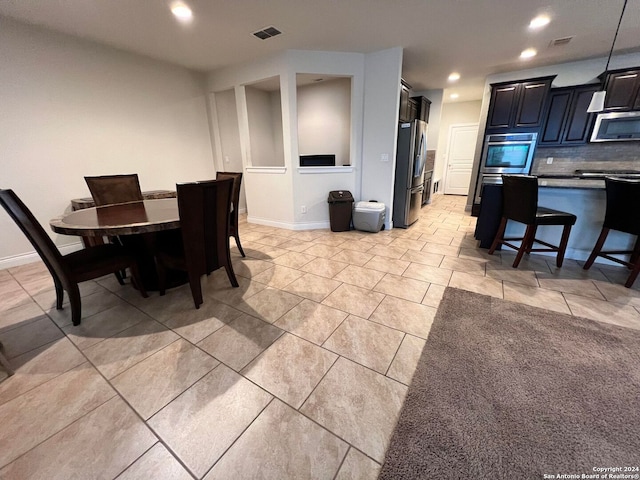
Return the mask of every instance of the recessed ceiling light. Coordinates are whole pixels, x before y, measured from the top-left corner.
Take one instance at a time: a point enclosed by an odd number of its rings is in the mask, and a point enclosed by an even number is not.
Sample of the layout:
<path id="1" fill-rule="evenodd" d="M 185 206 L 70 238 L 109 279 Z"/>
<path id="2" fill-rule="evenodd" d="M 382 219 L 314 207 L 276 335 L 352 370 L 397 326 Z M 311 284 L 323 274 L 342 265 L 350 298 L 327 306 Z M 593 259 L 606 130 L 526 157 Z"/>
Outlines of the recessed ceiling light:
<path id="1" fill-rule="evenodd" d="M 534 29 L 538 29 L 543 27 L 550 23 L 550 19 L 549 16 L 545 15 L 540 15 L 531 20 L 531 21 L 529 25 L 529 28 Z"/>
<path id="2" fill-rule="evenodd" d="M 455 93 L 451 93 L 453 94 L 450 94 L 450 98 L 455 100 L 455 99 L 459 98 L 459 94 Z"/>
<path id="3" fill-rule="evenodd" d="M 538 52 L 534 49 L 532 47 L 521 52 L 520 57 L 522 59 L 528 59 L 534 57 L 537 53 Z"/>
<path id="4" fill-rule="evenodd" d="M 188 22 L 192 20 L 193 15 L 191 10 L 185 3 L 181 2 L 174 2 L 171 6 L 171 11 L 178 20 L 182 22 Z"/>
<path id="5" fill-rule="evenodd" d="M 460 74 L 456 72 L 452 72 L 449 76 L 448 79 L 450 82 L 454 82 L 460 79 Z"/>

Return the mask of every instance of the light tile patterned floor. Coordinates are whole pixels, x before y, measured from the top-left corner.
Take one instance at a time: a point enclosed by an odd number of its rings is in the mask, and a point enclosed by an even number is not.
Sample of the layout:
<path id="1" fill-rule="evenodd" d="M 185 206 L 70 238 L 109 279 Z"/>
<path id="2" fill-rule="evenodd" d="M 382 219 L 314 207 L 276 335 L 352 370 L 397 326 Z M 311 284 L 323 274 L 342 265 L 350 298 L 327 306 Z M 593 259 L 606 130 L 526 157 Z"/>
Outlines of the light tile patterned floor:
<path id="1" fill-rule="evenodd" d="M 130 285 L 119 286 L 112 276 L 83 284 L 83 325 L 72 327 L 68 304 L 61 312 L 54 309 L 53 283 L 42 262 L 0 271 L 0 337 L 17 374 L 0 382 L 0 478 L 238 479 L 259 477 L 279 479 L 375 479 L 445 286 L 452 286 L 504 299 L 640 329 L 640 290 L 623 288 L 624 269 L 596 264 L 588 273 L 575 261 L 566 259 L 564 268 L 556 270 L 552 257 L 532 256 L 512 270 L 512 252 L 489 256 L 473 239 L 475 219 L 464 211 L 465 197 L 437 195 L 413 227 L 371 234 L 363 232 L 291 231 L 242 222 L 241 233 L 247 257 L 242 259 L 234 247 L 232 260 L 241 286 L 233 290 L 222 270 L 203 280 L 205 303 L 195 311 L 187 285 L 143 300 Z"/>

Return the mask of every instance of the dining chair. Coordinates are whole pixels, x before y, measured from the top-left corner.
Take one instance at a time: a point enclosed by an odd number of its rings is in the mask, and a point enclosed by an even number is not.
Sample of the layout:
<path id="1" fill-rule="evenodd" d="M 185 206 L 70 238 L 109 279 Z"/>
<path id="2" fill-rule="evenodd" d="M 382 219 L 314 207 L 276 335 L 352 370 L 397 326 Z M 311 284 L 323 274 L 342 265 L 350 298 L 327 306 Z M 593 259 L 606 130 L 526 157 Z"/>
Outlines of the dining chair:
<path id="1" fill-rule="evenodd" d="M 538 184 L 537 177 L 525 175 L 502 175 L 503 212 L 498 230 L 488 253 L 492 255 L 499 245 L 504 245 L 518 251 L 512 267 L 517 268 L 524 254 L 532 252 L 557 252 L 556 262 L 557 268 L 562 266 L 571 228 L 578 218 L 573 214 L 538 206 Z M 557 246 L 535 238 L 537 228 L 541 225 L 553 225 L 564 226 L 560 244 Z M 512 220 L 526 225 L 524 237 L 504 237 L 508 220 Z M 548 248 L 533 248 L 533 242 L 543 245 Z M 512 241 L 522 241 L 519 246 L 509 243 Z"/>
<path id="2" fill-rule="evenodd" d="M 233 236 L 237 246 L 243 258 L 246 256 L 244 252 L 240 241 L 238 224 L 239 210 L 239 200 L 241 188 L 242 174 L 241 172 L 217 172 L 216 177 L 217 180 L 222 179 L 229 178 L 233 179 L 232 202 L 232 211 L 230 217 L 229 236 Z"/>
<path id="3" fill-rule="evenodd" d="M 631 271 L 625 283 L 625 287 L 630 288 L 635 281 L 640 271 L 640 181 L 605 177 L 606 207 L 602 230 L 594 247 L 583 268 L 589 269 L 599 255 L 607 260 L 627 266 Z M 602 250 L 610 230 L 617 231 L 637 236 L 633 250 Z M 612 255 L 630 255 L 627 261 Z"/>
<path id="4" fill-rule="evenodd" d="M 54 281 L 56 296 L 56 306 L 58 310 L 62 309 L 64 293 L 66 289 L 70 301 L 73 325 L 79 325 L 81 321 L 81 300 L 78 283 L 94 279 L 129 267 L 134 285 L 138 288 L 142 296 L 146 298 L 147 294 L 140 279 L 136 259 L 121 246 L 113 244 L 105 244 L 87 248 L 65 255 L 61 254 L 51 239 L 31 212 L 15 193 L 9 189 L 0 190 L 0 202 L 10 216 L 29 240 L 47 267 Z"/>
<path id="5" fill-rule="evenodd" d="M 142 201 L 143 197 L 139 183 L 139 179 L 137 174 L 123 174 L 119 175 L 93 176 L 85 176 L 84 178 L 93 199 L 96 207 L 115 204 Z M 91 239 L 82 242 L 87 246 L 103 243 L 102 237 L 91 237 Z M 114 274 L 118 282 L 123 286 L 126 276 L 126 272 L 115 271 Z M 122 244 L 117 237 L 108 237 L 110 243 Z"/>
<path id="6" fill-rule="evenodd" d="M 196 310 L 203 302 L 200 276 L 211 273 L 218 268 L 224 267 L 232 287 L 239 286 L 232 266 L 228 239 L 231 196 L 233 185 L 232 179 L 215 180 L 181 184 L 176 185 L 180 223 L 180 236 L 171 241 L 172 236 L 160 236 L 156 245 L 156 255 L 158 270 L 160 295 L 164 295 L 166 288 L 167 269 L 186 271 L 188 275 L 190 286 Z"/>
<path id="7" fill-rule="evenodd" d="M 106 205 L 138 201 L 142 201 L 143 198 L 137 174 L 126 174 L 122 175 L 92 176 L 85 176 L 84 178 L 97 207 Z"/>

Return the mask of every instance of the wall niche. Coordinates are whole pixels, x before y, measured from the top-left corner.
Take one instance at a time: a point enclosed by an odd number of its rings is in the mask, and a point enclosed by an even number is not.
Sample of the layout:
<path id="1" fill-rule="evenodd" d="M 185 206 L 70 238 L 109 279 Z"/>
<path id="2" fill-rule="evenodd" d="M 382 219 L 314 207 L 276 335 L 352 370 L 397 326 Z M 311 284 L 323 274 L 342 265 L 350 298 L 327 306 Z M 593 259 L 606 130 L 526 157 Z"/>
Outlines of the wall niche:
<path id="1" fill-rule="evenodd" d="M 245 85 L 245 92 L 250 142 L 250 165 L 254 167 L 281 167 L 285 166 L 284 155 L 283 132 L 280 80 L 279 75 L 254 83 Z"/>
<path id="2" fill-rule="evenodd" d="M 301 157 L 312 156 L 335 156 L 335 166 L 350 165 L 351 115 L 351 77 L 298 73 L 296 77 L 297 97 L 298 150 Z"/>

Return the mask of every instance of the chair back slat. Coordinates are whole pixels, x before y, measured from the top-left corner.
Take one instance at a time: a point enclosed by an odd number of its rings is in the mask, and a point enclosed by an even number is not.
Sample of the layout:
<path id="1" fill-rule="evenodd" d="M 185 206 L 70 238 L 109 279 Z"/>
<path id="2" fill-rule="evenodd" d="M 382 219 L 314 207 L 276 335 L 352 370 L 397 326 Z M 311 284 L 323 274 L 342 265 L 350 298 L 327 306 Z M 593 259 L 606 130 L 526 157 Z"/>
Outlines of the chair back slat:
<path id="1" fill-rule="evenodd" d="M 127 174 L 123 175 L 112 175 L 106 176 L 84 177 L 96 205 L 100 206 L 138 201 L 142 201 L 143 198 L 137 174 Z"/>
<path id="2" fill-rule="evenodd" d="M 66 288 L 69 284 L 69 279 L 67 270 L 61 254 L 51 239 L 32 213 L 14 192 L 10 189 L 0 190 L 0 202 L 9 215 L 31 243 L 47 267 L 54 279 L 63 284 Z"/>
<path id="3" fill-rule="evenodd" d="M 231 196 L 231 200 L 233 208 L 231 214 L 230 220 L 230 224 L 232 229 L 237 229 L 238 225 L 239 205 L 239 200 L 241 188 L 242 174 L 241 172 L 219 172 L 215 175 L 217 180 L 229 178 L 233 179 L 233 186 Z"/>
<path id="4" fill-rule="evenodd" d="M 640 235 L 640 181 L 605 177 L 606 195 L 606 209 L 605 218 L 603 226 L 615 230 L 635 235 Z"/>
<path id="5" fill-rule="evenodd" d="M 189 271 L 196 272 L 200 275 L 209 273 L 224 265 L 228 258 L 229 252 L 228 246 L 229 216 L 233 180 L 228 179 L 217 181 L 207 181 L 176 185 L 185 260 Z"/>
<path id="6" fill-rule="evenodd" d="M 503 216 L 510 219 L 529 225 L 535 223 L 538 201 L 538 188 L 537 177 L 533 176 L 519 175 L 502 175 L 503 185 Z"/>

